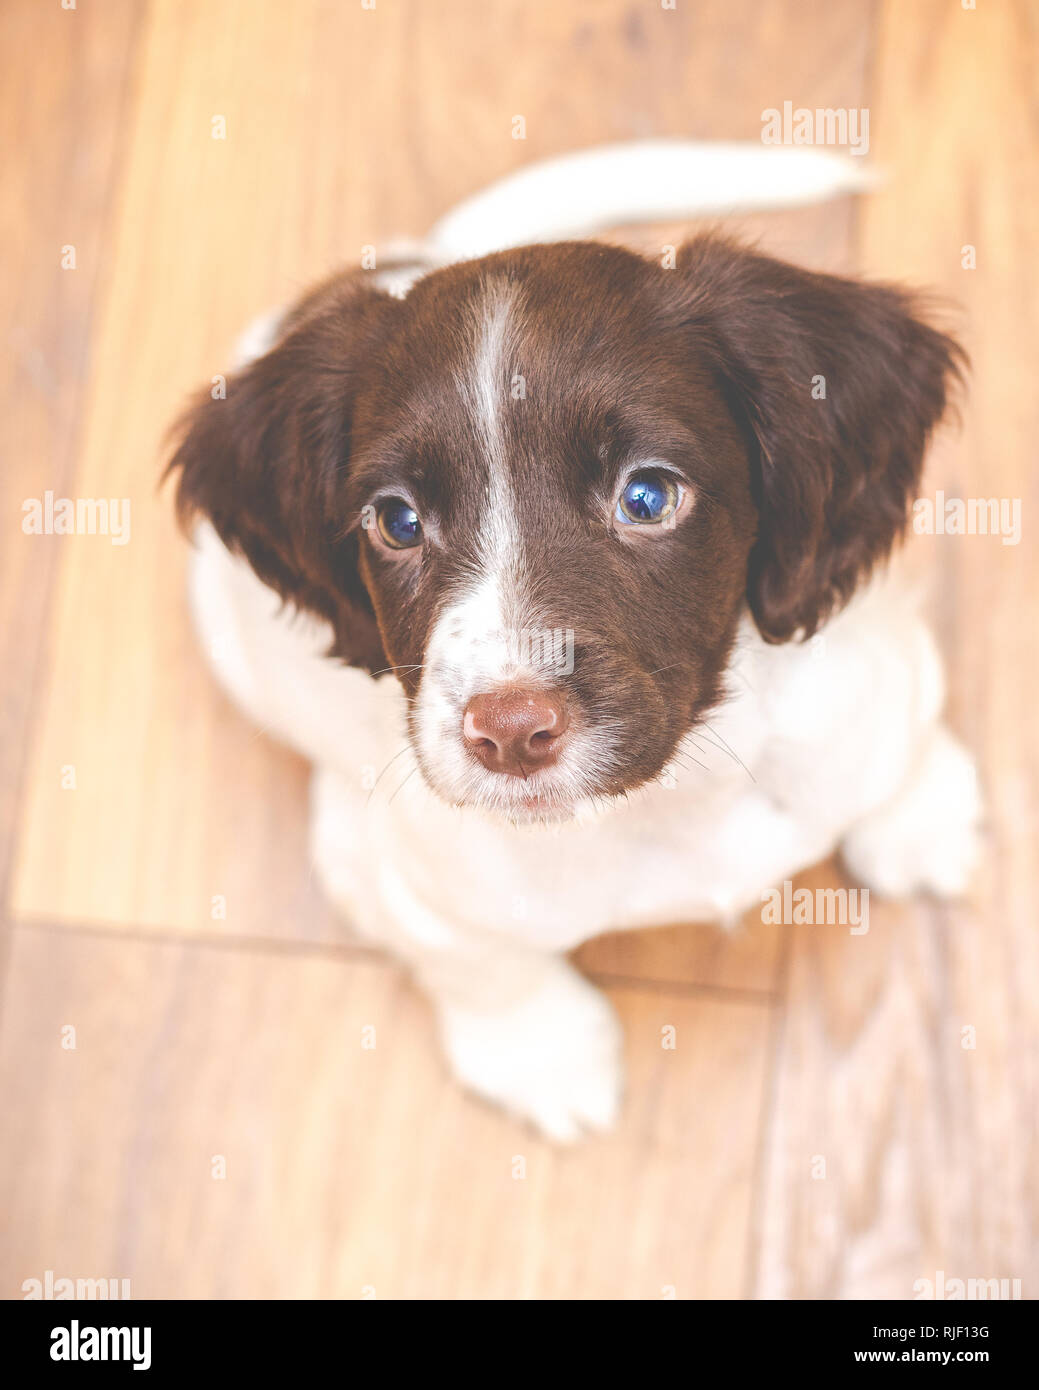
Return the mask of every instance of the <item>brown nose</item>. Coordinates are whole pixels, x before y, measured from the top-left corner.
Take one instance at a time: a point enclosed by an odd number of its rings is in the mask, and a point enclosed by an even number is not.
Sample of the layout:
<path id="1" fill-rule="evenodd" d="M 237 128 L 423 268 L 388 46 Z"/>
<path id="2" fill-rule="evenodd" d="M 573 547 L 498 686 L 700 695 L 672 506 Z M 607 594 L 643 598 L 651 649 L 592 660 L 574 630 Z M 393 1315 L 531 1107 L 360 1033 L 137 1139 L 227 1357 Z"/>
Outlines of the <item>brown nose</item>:
<path id="1" fill-rule="evenodd" d="M 565 703 L 561 694 L 544 690 L 510 688 L 498 692 L 475 695 L 469 702 L 463 715 L 463 735 L 468 746 L 488 770 L 523 777 L 553 762 L 558 754 L 561 738 L 568 725 Z"/>

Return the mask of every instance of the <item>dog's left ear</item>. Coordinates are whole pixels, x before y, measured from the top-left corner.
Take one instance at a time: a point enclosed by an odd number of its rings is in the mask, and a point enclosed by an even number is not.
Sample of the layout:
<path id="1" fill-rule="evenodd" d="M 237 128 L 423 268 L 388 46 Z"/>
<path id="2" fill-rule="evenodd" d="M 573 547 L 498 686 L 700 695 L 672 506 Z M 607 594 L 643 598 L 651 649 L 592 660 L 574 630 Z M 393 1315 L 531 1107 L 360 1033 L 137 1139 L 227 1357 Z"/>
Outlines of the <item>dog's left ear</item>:
<path id="1" fill-rule="evenodd" d="M 957 342 L 925 323 L 912 296 L 903 290 L 806 271 L 710 236 L 684 245 L 679 257 L 684 321 L 714 356 L 722 386 L 746 431 L 753 458 L 759 529 L 748 567 L 748 603 L 763 637 L 775 642 L 812 634 L 889 552 L 903 530 L 919 483 L 929 434 L 944 413 L 950 388 L 967 361 Z"/>
<path id="2" fill-rule="evenodd" d="M 388 297 L 365 287 L 349 272 L 321 287 L 291 313 L 277 344 L 231 377 L 224 397 L 216 399 L 203 390 L 178 424 L 176 448 L 167 470 L 176 479 L 178 516 L 187 532 L 199 518 L 208 520 L 228 548 L 245 557 L 260 578 L 287 601 L 328 619 L 335 631 L 334 656 L 373 672 L 387 665 L 371 601 L 358 571 L 358 525 L 346 509 L 344 484 L 348 475 L 359 366 L 374 340 Z"/>

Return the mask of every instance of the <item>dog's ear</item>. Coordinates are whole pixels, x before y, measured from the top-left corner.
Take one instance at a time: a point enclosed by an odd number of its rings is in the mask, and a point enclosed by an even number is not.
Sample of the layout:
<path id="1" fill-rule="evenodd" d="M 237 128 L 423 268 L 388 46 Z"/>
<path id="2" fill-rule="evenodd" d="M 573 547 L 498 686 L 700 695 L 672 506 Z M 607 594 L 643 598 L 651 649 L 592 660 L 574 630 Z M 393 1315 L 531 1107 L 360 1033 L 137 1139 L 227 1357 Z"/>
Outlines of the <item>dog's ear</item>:
<path id="1" fill-rule="evenodd" d="M 748 603 L 761 633 L 770 642 L 811 635 L 888 553 L 903 530 L 920 480 L 928 436 L 945 411 L 948 392 L 967 361 L 957 342 L 926 324 L 913 297 L 903 290 L 805 271 L 711 236 L 684 245 L 679 257 L 684 319 L 714 355 L 724 390 L 745 428 L 754 463 L 753 482 L 760 526 L 748 567 Z"/>
<path id="2" fill-rule="evenodd" d="M 275 346 L 230 377 L 222 399 L 203 391 L 174 428 L 178 442 L 166 472 L 176 477 L 178 518 L 187 533 L 201 516 L 209 520 L 226 546 L 246 558 L 259 577 L 288 601 L 328 619 L 335 631 L 334 655 L 374 672 L 387 665 L 371 603 L 358 571 L 358 529 L 345 498 L 344 482 L 350 457 L 352 420 L 359 367 L 372 343 L 388 298 L 345 276 L 311 296 L 290 315 Z"/>

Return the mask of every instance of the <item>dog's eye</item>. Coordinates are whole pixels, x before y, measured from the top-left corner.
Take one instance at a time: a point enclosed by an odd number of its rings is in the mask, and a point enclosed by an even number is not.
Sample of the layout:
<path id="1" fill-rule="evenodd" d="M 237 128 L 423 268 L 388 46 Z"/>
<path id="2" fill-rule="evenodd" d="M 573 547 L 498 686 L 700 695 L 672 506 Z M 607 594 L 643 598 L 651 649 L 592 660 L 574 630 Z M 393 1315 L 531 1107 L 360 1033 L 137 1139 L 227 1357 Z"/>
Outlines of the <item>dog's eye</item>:
<path id="1" fill-rule="evenodd" d="M 627 482 L 619 499 L 615 516 L 617 521 L 627 524 L 660 524 L 675 514 L 680 499 L 678 483 L 661 472 L 644 472 L 633 475 Z"/>
<path id="2" fill-rule="evenodd" d="M 418 515 L 409 503 L 399 498 L 390 498 L 380 504 L 377 511 L 377 524 L 380 535 L 387 545 L 395 549 L 412 548 L 422 541 L 422 527 Z"/>

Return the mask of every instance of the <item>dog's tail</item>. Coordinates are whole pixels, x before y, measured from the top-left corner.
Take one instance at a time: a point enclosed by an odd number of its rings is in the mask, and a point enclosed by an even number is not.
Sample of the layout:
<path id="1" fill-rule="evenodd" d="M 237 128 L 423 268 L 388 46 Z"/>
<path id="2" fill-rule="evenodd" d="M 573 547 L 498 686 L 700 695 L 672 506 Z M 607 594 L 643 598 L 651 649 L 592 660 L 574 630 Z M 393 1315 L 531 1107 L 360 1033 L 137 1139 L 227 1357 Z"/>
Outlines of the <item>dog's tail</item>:
<path id="1" fill-rule="evenodd" d="M 768 147 L 747 142 L 703 142 L 661 139 L 600 146 L 531 165 L 501 179 L 453 208 L 432 227 L 425 245 L 440 260 L 462 259 L 533 242 L 577 238 L 625 223 L 681 220 L 685 218 L 812 203 L 874 187 L 878 176 L 858 159 L 806 147 Z"/>

